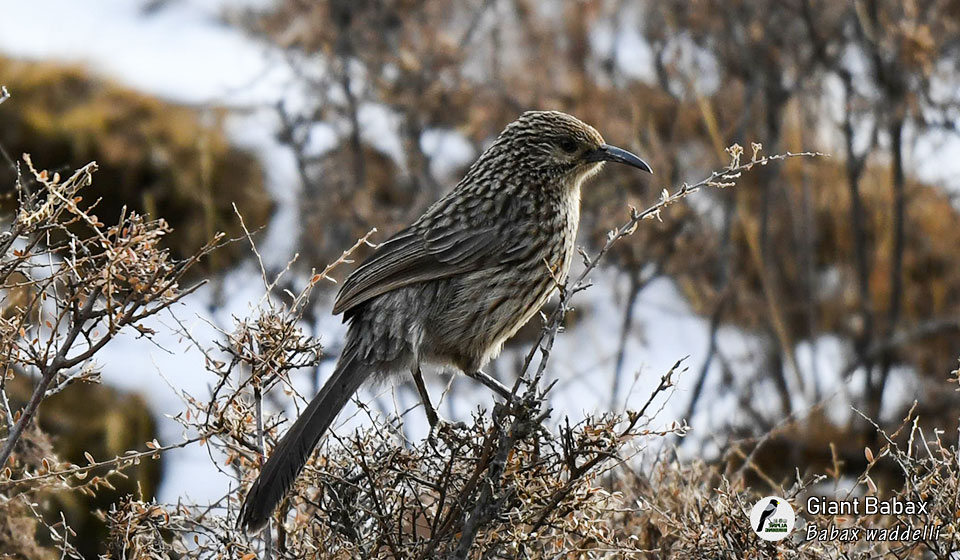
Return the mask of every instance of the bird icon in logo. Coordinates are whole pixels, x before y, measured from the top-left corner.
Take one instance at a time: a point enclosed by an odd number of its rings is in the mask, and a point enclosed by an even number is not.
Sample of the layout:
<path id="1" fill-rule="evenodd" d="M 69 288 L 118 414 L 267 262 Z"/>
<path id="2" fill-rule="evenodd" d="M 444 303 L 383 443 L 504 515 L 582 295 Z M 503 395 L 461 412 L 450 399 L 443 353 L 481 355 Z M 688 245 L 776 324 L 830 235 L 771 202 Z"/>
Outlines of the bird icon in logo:
<path id="1" fill-rule="evenodd" d="M 767 505 L 764 509 L 759 519 L 758 525 L 755 532 L 761 532 L 768 518 L 774 514 L 777 511 L 779 503 L 776 498 L 771 498 Z"/>

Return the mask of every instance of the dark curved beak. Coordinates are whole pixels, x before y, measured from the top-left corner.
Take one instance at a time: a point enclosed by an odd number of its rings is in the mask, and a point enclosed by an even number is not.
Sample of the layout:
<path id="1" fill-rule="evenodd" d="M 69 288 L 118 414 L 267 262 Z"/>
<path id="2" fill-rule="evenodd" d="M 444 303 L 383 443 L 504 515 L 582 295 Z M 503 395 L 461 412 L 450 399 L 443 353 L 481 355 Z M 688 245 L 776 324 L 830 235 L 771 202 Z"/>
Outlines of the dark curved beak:
<path id="1" fill-rule="evenodd" d="M 625 164 L 642 170 L 652 174 L 653 172 L 649 165 L 642 159 L 630 152 L 614 146 L 603 144 L 596 149 L 586 153 L 583 158 L 586 162 L 599 162 L 606 161 Z"/>

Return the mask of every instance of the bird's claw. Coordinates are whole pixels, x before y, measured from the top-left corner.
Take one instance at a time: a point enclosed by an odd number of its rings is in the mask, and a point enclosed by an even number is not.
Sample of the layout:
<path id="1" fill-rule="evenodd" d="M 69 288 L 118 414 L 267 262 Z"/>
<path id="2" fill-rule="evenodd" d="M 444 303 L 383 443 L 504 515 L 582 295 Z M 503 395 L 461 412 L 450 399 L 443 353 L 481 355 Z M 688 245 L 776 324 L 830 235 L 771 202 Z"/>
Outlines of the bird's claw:
<path id="1" fill-rule="evenodd" d="M 466 424 L 462 421 L 454 422 L 450 422 L 442 418 L 437 417 L 430 429 L 428 440 L 433 447 L 435 445 L 439 436 L 448 436 L 452 435 L 458 431 L 466 428 Z"/>

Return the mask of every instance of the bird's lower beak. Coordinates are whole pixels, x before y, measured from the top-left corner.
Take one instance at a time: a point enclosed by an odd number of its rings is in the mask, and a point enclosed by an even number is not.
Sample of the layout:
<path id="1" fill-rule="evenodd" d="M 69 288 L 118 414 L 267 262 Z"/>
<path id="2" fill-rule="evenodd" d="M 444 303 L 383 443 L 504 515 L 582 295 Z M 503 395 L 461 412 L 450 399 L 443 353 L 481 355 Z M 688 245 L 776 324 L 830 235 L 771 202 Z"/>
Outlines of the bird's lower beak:
<path id="1" fill-rule="evenodd" d="M 604 144 L 586 154 L 583 159 L 588 162 L 598 162 L 607 161 L 625 164 L 645 171 L 652 174 L 653 172 L 649 165 L 639 157 L 628 151 L 614 146 Z"/>

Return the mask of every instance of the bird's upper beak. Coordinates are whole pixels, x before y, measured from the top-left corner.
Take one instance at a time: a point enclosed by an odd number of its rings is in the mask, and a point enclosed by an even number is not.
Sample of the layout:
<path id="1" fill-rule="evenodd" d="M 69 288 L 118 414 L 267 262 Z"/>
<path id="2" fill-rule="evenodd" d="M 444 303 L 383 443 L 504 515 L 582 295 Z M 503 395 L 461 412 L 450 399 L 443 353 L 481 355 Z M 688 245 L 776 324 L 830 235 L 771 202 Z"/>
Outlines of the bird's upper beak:
<path id="1" fill-rule="evenodd" d="M 653 172 L 650 166 L 643 160 L 639 157 L 628 151 L 611 145 L 603 144 L 597 148 L 585 154 L 583 160 L 589 162 L 598 162 L 607 161 L 625 164 L 632 166 L 652 174 Z"/>

